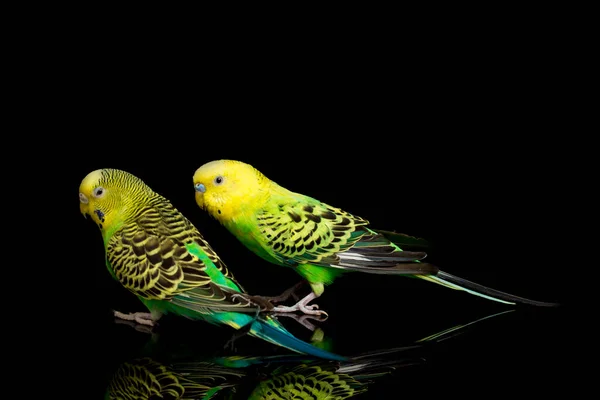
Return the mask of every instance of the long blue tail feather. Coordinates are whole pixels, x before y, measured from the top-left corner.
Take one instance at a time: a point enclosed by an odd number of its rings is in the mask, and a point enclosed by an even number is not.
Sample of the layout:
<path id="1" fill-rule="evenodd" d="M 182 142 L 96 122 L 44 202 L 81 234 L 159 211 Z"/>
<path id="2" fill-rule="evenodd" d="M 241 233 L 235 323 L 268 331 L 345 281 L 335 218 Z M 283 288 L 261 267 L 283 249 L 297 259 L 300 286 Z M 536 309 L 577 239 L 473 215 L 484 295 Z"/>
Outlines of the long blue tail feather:
<path id="1" fill-rule="evenodd" d="M 301 340 L 294 336 L 282 327 L 275 327 L 270 325 L 261 319 L 256 319 L 252 324 L 250 334 L 258 337 L 262 339 L 296 352 L 324 359 L 338 361 L 347 361 L 348 358 L 326 351 Z"/>

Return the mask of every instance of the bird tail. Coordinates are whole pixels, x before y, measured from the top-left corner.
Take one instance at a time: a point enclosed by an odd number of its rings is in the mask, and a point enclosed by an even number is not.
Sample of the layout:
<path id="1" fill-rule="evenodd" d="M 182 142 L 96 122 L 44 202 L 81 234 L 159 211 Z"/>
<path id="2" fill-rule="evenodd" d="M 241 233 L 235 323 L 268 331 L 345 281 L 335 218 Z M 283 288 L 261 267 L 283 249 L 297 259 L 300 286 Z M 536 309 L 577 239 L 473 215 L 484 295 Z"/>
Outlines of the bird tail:
<path id="1" fill-rule="evenodd" d="M 329 360 L 340 361 L 346 361 L 348 358 L 324 350 L 312 345 L 297 338 L 288 331 L 278 322 L 270 318 L 260 318 L 253 321 L 250 329 L 249 334 L 270 342 L 276 345 L 284 347 L 295 352 Z"/>
<path id="2" fill-rule="evenodd" d="M 436 275 L 414 275 L 417 277 L 435 283 L 439 284 L 452 289 L 465 291 L 471 294 L 501 303 L 514 305 L 519 304 L 547 307 L 555 307 L 559 305 L 558 303 L 542 302 L 521 297 L 507 293 L 478 284 L 442 271 L 438 271 Z"/>
<path id="3" fill-rule="evenodd" d="M 440 270 L 435 271 L 436 267 L 432 265 L 425 266 L 432 272 L 427 274 L 427 268 L 414 276 L 452 289 L 465 291 L 474 295 L 494 301 L 510 305 L 520 304 L 547 307 L 557 307 L 559 304 L 528 299 L 507 293 L 478 284 L 450 274 Z M 424 252 L 432 247 L 426 240 L 400 233 L 382 230 L 376 231 L 404 251 L 409 250 L 416 250 Z M 415 265 L 424 264 L 419 260 L 415 260 Z M 409 268 L 402 272 L 402 263 L 397 268 L 403 273 Z M 412 265 L 409 262 L 408 266 Z"/>

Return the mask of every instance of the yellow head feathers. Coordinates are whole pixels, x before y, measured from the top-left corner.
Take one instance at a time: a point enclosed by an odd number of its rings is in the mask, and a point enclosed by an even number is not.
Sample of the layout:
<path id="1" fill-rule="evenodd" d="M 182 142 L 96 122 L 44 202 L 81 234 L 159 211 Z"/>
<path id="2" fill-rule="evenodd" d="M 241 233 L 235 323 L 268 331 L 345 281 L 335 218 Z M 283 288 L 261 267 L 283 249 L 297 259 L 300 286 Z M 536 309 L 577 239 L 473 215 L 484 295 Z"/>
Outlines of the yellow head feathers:
<path id="1" fill-rule="evenodd" d="M 151 189 L 142 181 L 138 178 L 127 172 L 115 169 L 100 169 L 91 172 L 83 179 L 80 185 L 79 190 L 80 211 L 84 216 L 89 215 L 98 225 L 102 229 L 112 225 L 119 216 L 124 216 L 126 210 L 131 209 L 133 205 L 138 204 L 140 199 L 147 198 L 149 193 L 152 193 Z"/>
<path id="2" fill-rule="evenodd" d="M 222 222 L 230 220 L 236 216 L 243 208 L 244 204 L 261 201 L 268 193 L 268 186 L 271 182 L 261 173 L 252 166 L 241 161 L 227 160 L 219 160 L 206 163 L 196 170 L 193 178 L 196 202 L 200 208 L 204 209 L 211 215 Z"/>

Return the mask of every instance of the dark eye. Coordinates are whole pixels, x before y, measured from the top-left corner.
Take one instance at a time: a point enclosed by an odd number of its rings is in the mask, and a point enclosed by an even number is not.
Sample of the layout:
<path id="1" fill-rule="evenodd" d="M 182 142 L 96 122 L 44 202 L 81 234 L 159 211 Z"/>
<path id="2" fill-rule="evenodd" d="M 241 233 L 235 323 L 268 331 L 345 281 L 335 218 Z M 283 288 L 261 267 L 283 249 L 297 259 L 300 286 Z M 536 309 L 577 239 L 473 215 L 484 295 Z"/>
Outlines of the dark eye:
<path id="1" fill-rule="evenodd" d="M 222 176 L 218 176 L 214 179 L 214 183 L 217 185 L 219 185 L 223 183 L 224 179 Z"/>
<path id="2" fill-rule="evenodd" d="M 94 197 L 96 197 L 98 198 L 103 196 L 105 192 L 104 188 L 100 187 L 98 187 L 94 189 L 93 193 Z"/>

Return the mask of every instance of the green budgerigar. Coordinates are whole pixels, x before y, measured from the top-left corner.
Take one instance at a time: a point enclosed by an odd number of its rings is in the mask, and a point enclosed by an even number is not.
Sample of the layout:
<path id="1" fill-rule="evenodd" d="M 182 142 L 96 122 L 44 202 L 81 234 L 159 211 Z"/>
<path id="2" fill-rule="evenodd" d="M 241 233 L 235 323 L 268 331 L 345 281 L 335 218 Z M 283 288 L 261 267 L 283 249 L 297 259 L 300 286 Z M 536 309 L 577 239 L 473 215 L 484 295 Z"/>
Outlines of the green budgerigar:
<path id="1" fill-rule="evenodd" d="M 344 273 L 355 271 L 379 274 L 412 276 L 499 302 L 511 304 L 520 303 L 541 306 L 553 306 L 557 304 L 531 300 L 509 294 L 474 283 L 442 271 L 436 266 L 420 261 L 428 255 L 422 251 L 404 251 L 401 247 L 411 237 L 372 229 L 367 220 L 303 194 L 290 191 L 271 180 L 254 167 L 244 162 L 232 160 L 217 160 L 206 163 L 196 170 L 193 179 L 197 204 L 215 218 L 249 249 L 271 263 L 292 268 L 310 284 L 312 292 L 291 307 L 277 306 L 274 311 L 289 311 L 298 310 L 308 314 L 323 314 L 316 305 L 307 303 L 322 295 L 324 288 Z"/>
<path id="2" fill-rule="evenodd" d="M 150 312 L 144 313 L 123 314 L 115 311 L 117 317 L 136 321 L 141 324 L 152 325 L 164 314 L 171 314 L 245 330 L 251 335 L 297 352 L 327 359 L 341 360 L 345 358 L 318 348 L 296 338 L 275 319 L 264 313 L 259 305 L 250 298 L 195 226 L 174 207 L 169 200 L 154 191 L 139 178 L 125 171 L 114 169 L 100 169 L 89 173 L 82 181 L 79 189 L 80 211 L 93 219 L 100 229 L 104 243 L 108 270 L 117 281 L 139 298 Z"/>

